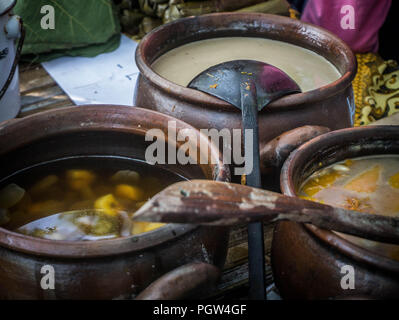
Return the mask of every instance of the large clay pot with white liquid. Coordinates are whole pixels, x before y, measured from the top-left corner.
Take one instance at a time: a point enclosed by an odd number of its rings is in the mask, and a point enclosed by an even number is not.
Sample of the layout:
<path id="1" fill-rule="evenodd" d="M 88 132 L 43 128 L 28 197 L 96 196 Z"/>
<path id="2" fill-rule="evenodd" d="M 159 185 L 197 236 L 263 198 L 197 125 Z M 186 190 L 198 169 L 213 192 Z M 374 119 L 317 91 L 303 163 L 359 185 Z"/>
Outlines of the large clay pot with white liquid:
<path id="1" fill-rule="evenodd" d="M 162 26 L 147 34 L 140 43 L 136 52 L 136 62 L 140 72 L 135 93 L 135 105 L 155 110 L 176 117 L 200 129 L 215 128 L 219 130 L 226 128 L 230 129 L 241 128 L 241 112 L 226 102 L 201 92 L 178 85 L 157 74 L 152 66 L 155 60 L 170 50 L 194 41 L 223 37 L 254 37 L 278 40 L 311 50 L 331 62 L 341 75 L 338 80 L 313 90 L 284 97 L 274 102 L 260 112 L 259 117 L 260 142 L 261 146 L 286 131 L 305 125 L 318 125 L 338 129 L 352 126 L 354 111 L 353 89 L 351 84 L 356 72 L 356 59 L 350 48 L 342 41 L 331 33 L 321 28 L 292 19 L 274 15 L 254 13 L 218 13 L 186 18 Z M 300 63 L 299 60 L 291 63 Z"/>

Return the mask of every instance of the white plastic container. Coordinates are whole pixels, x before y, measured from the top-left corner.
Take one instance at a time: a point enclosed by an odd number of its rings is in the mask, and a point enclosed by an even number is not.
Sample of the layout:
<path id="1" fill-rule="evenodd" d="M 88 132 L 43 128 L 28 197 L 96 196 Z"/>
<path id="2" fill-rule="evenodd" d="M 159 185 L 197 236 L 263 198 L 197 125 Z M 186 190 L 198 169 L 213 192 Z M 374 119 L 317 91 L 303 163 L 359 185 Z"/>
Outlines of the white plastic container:
<path id="1" fill-rule="evenodd" d="M 21 105 L 20 101 L 19 88 L 18 62 L 23 40 L 23 32 L 21 19 L 17 16 L 10 13 L 17 0 L 0 0 L 0 122 L 6 120 L 14 118 L 19 112 Z M 19 37 L 18 44 L 16 48 L 16 42 Z"/>

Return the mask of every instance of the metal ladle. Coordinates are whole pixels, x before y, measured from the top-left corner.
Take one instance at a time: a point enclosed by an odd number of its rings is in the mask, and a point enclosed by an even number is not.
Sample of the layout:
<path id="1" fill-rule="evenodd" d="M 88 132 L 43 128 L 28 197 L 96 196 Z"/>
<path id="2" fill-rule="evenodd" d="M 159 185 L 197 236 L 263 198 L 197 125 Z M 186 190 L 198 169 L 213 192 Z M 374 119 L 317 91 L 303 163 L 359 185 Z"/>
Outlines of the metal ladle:
<path id="1" fill-rule="evenodd" d="M 201 91 L 221 99 L 241 110 L 242 114 L 242 128 L 245 136 L 248 129 L 253 130 L 253 151 L 251 155 L 245 154 L 245 162 L 249 161 L 252 155 L 253 167 L 253 171 L 246 176 L 246 185 L 261 188 L 258 117 L 258 111 L 260 111 L 273 101 L 285 95 L 301 92 L 297 83 L 281 70 L 271 65 L 262 62 L 251 60 L 235 60 L 222 63 L 211 67 L 199 74 L 189 83 L 188 87 Z M 258 300 L 266 299 L 264 250 L 263 227 L 262 223 L 251 223 L 248 227 L 249 269 L 250 298 Z"/>

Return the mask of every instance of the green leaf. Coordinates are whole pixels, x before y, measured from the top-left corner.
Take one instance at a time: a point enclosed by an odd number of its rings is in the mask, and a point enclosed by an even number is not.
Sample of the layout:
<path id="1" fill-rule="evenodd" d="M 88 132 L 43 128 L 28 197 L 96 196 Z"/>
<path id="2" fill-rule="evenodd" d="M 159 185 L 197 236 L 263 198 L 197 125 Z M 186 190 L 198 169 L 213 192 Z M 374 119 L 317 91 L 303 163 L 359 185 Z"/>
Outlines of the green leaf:
<path id="1" fill-rule="evenodd" d="M 38 54 L 26 54 L 21 57 L 21 61 L 33 63 L 39 63 L 47 61 L 64 56 L 77 56 L 92 57 L 102 53 L 111 52 L 115 50 L 119 47 L 120 43 L 120 34 L 115 34 L 109 41 L 103 44 L 95 44 L 84 47 L 80 47 L 67 50 L 62 49 L 58 50 L 53 50 L 49 52 Z"/>
<path id="2" fill-rule="evenodd" d="M 116 35 L 120 33 L 120 27 L 115 8 L 111 0 L 28 0 L 18 0 L 17 4 L 14 9 L 14 12 L 22 17 L 26 31 L 26 36 L 22 53 L 36 56 L 43 53 L 51 53 L 67 55 L 76 55 L 77 52 L 86 56 L 92 56 L 104 52 L 116 46 Z M 41 14 L 41 8 L 46 5 L 51 5 L 54 9 L 55 29 L 42 29 L 41 24 L 41 20 L 46 14 Z"/>

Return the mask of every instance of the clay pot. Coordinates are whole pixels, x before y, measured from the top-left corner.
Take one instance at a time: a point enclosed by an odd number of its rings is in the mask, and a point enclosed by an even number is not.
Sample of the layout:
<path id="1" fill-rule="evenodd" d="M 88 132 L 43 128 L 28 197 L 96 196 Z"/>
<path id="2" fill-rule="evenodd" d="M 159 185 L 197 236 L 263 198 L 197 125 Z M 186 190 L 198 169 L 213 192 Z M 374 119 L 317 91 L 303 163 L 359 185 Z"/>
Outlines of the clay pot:
<path id="1" fill-rule="evenodd" d="M 369 298 L 397 298 L 399 294 L 399 262 L 385 257 L 358 246 L 330 231 L 311 226 L 288 222 L 278 223 L 275 230 L 272 247 L 272 265 L 276 284 L 283 298 L 294 299 L 323 299 L 350 296 L 365 296 Z M 399 154 L 399 126 L 377 126 L 371 127 L 351 128 L 328 133 L 315 138 L 304 144 L 293 152 L 284 164 L 281 174 L 281 190 L 285 195 L 296 196 L 296 190 L 307 177 L 320 168 L 319 163 L 323 167 L 348 158 L 370 155 L 387 154 Z M 341 286 L 341 280 L 346 272 L 341 273 L 341 268 L 346 265 L 353 266 L 355 273 L 355 290 L 344 290 Z"/>
<path id="2" fill-rule="evenodd" d="M 312 91 L 286 96 L 274 102 L 259 114 L 260 142 L 261 146 L 285 131 L 308 124 L 326 126 L 332 129 L 338 129 L 351 126 L 355 108 L 351 83 L 356 73 L 356 60 L 350 48 L 334 35 L 323 29 L 292 19 L 273 15 L 253 13 L 217 13 L 202 16 L 186 18 L 158 27 L 143 38 L 136 51 L 136 62 L 140 72 L 135 93 L 135 105 L 155 110 L 176 117 L 200 129 L 215 128 L 219 130 L 225 128 L 241 128 L 241 115 L 240 111 L 223 101 L 198 91 L 177 85 L 156 74 L 151 67 L 152 63 L 165 52 L 187 43 L 199 40 L 227 36 L 236 36 L 259 37 L 280 40 L 312 50 L 333 63 L 342 75 L 337 81 Z"/>
<path id="3" fill-rule="evenodd" d="M 78 242 L 54 241 L 30 237 L 0 228 L 0 297 L 10 299 L 106 299 L 131 298 L 165 273 L 190 262 L 203 262 L 222 267 L 226 256 L 229 230 L 225 228 L 207 228 L 190 225 L 176 225 L 170 224 L 157 230 L 139 235 L 111 240 Z M 167 131 L 168 121 L 176 120 L 177 130 L 193 127 L 178 120 L 152 111 L 136 108 L 113 106 L 79 106 L 45 112 L 18 120 L 13 120 L 0 124 L 0 180 L 19 170 L 36 164 L 68 157 L 97 155 L 108 156 L 121 156 L 144 160 L 144 152 L 149 142 L 145 141 L 144 136 L 149 129 L 156 128 Z M 213 157 L 217 160 L 215 165 L 204 165 L 168 166 L 168 169 L 180 174 L 188 179 L 201 178 L 224 181 L 229 180 L 229 170 L 221 163 L 219 151 L 203 136 L 196 130 L 199 141 L 204 139 Z M 178 270 L 177 276 L 184 274 L 187 281 L 173 282 L 169 274 L 165 282 L 167 292 L 177 291 L 173 297 L 181 297 L 187 283 L 204 282 L 202 277 L 199 282 L 198 268 L 203 269 L 203 263 Z M 51 265 L 55 272 L 55 290 L 42 290 L 41 280 L 45 274 L 41 274 L 42 266 Z M 205 268 L 214 279 L 216 273 Z M 157 295 L 167 299 L 167 294 Z M 163 286 L 158 283 L 158 288 Z"/>

